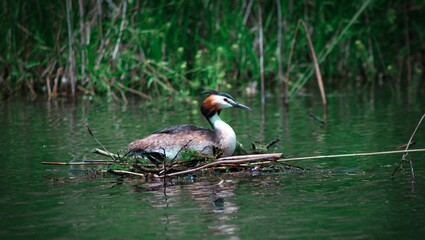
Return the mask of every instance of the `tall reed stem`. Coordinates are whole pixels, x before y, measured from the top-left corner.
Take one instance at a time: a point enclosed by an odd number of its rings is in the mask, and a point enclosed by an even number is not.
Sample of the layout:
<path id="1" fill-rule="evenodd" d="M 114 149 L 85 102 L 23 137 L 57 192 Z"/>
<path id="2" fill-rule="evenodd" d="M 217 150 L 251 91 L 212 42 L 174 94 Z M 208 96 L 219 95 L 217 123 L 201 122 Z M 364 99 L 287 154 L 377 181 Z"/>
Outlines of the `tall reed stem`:
<path id="1" fill-rule="evenodd" d="M 264 62 L 263 43 L 263 31 L 262 24 L 263 26 L 262 19 L 262 9 L 261 4 L 262 6 L 262 1 L 260 0 L 258 0 L 258 8 L 259 28 L 259 44 L 260 64 L 260 68 L 261 88 L 261 98 L 262 110 L 264 113 L 265 107 L 265 99 L 264 72 Z"/>
<path id="2" fill-rule="evenodd" d="M 283 98 L 282 93 L 283 95 L 284 83 L 283 71 L 282 60 L 282 52 L 281 48 L 282 42 L 282 17 L 280 0 L 276 0 L 277 5 L 278 25 L 277 37 L 278 37 L 277 45 L 277 49 L 278 69 L 278 75 L 280 86 L 281 99 Z"/>
<path id="3" fill-rule="evenodd" d="M 84 11 L 83 0 L 79 0 L 79 6 L 80 24 L 80 32 L 81 50 L 81 80 L 83 81 L 85 73 L 85 34 L 84 15 Z"/>
<path id="4" fill-rule="evenodd" d="M 124 30 L 126 19 L 126 15 L 127 1 L 125 0 L 123 0 L 122 15 L 122 20 L 121 22 L 119 35 L 115 46 L 112 58 L 115 60 L 118 54 L 119 47 L 122 35 L 123 30 Z"/>
<path id="5" fill-rule="evenodd" d="M 71 18 L 70 14 L 71 2 L 70 0 L 66 0 L 67 23 L 68 27 L 68 32 L 69 52 L 69 63 L 70 65 L 69 70 L 71 81 L 71 87 L 72 95 L 74 98 L 75 94 L 75 81 L 74 72 L 73 53 L 73 40 L 72 29 Z"/>
<path id="6" fill-rule="evenodd" d="M 299 20 L 296 28 L 295 33 L 291 47 L 288 63 L 287 71 L 286 75 L 287 79 L 286 86 L 286 91 L 287 91 L 289 83 L 289 79 L 290 65 L 295 45 L 298 38 L 298 34 L 300 26 L 301 24 L 304 28 L 305 32 L 308 43 L 313 61 L 315 71 L 320 91 L 322 99 L 322 102 L 323 106 L 326 106 L 326 97 L 320 69 L 318 61 L 315 52 L 308 30 L 307 26 L 303 20 Z M 289 98 L 285 97 L 285 104 L 288 104 L 288 99 Z"/>

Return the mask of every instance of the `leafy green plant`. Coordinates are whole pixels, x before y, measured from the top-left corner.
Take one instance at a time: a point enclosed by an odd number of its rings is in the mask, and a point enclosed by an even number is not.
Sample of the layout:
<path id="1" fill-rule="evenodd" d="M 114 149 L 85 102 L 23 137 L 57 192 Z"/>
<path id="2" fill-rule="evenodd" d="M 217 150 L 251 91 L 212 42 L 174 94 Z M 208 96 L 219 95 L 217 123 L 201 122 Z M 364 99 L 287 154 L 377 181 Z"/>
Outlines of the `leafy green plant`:
<path id="1" fill-rule="evenodd" d="M 234 88 L 241 89 L 260 79 L 258 0 L 212 1 L 187 1 L 183 0 L 159 1 L 140 0 L 86 1 L 77 0 L 57 1 L 42 1 L 6 0 L 1 2 L 0 27 L 4 33 L 0 41 L 0 93 L 4 95 L 19 93 L 44 94 L 50 97 L 70 95 L 73 83 L 78 94 L 103 95 L 126 101 L 126 94 L 136 94 L 144 98 L 169 94 L 185 95 L 197 93 L 202 89 L 217 88 L 227 91 Z M 386 81 L 381 82 L 400 86 L 405 83 L 417 86 L 423 67 L 423 62 L 424 40 L 422 14 L 425 4 L 422 0 L 413 2 L 373 0 L 345 2 L 313 1 L 263 1 L 262 16 L 264 67 L 266 89 L 280 89 L 273 87 L 282 83 L 277 74 L 279 66 L 289 67 L 292 76 L 297 76 L 290 83 L 290 94 L 294 96 L 308 86 L 307 81 L 313 77 L 312 62 L 310 58 L 307 39 L 299 37 L 290 66 L 287 61 L 297 22 L 301 19 L 306 23 L 318 58 L 326 87 L 350 86 L 362 82 L 367 84 L 379 76 Z M 278 25 L 278 5 L 282 23 Z M 278 36 L 278 26 L 282 26 L 280 39 Z M 277 50 L 279 39 L 282 46 Z"/>

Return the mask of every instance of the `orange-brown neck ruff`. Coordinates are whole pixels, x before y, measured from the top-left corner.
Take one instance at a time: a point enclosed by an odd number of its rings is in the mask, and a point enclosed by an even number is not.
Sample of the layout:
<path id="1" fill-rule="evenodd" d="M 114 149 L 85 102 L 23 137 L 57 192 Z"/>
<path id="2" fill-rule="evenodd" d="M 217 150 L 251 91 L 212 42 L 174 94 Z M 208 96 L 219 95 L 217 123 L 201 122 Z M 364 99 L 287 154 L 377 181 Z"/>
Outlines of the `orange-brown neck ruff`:
<path id="1" fill-rule="evenodd" d="M 201 112 L 207 120 L 217 113 L 220 114 L 222 108 L 220 106 L 215 100 L 214 95 L 209 95 L 204 101 L 201 106 Z"/>

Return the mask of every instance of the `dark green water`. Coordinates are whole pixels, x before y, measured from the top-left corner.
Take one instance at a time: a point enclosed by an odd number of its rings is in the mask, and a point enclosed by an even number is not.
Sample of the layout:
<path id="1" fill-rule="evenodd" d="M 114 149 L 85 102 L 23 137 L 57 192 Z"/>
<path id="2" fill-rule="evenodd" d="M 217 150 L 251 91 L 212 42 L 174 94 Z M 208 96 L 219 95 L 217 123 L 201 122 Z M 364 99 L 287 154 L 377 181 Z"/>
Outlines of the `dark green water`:
<path id="1" fill-rule="evenodd" d="M 124 150 L 128 142 L 164 126 L 180 123 L 190 123 L 208 126 L 198 112 L 198 103 L 178 102 L 179 106 L 173 110 L 171 100 L 157 106 L 148 106 L 132 101 L 128 106 L 99 100 L 79 100 L 74 103 L 65 100 L 32 102 L 15 100 L 8 102 L 0 102 L 0 184 L 1 188 L 0 207 L 0 239 L 190 239 L 203 238 L 236 239 L 420 239 L 425 233 L 425 153 L 412 153 L 417 183 L 413 183 L 407 166 L 391 180 L 390 176 L 401 154 L 366 157 L 339 158 L 293 162 L 309 170 L 238 176 L 226 175 L 183 179 L 168 188 L 165 196 L 160 183 L 144 183 L 139 180 L 121 179 L 114 176 L 97 176 L 89 173 L 90 168 L 77 166 L 56 166 L 40 165 L 41 161 L 81 161 L 87 159 L 104 159 L 89 152 L 97 145 L 84 128 L 89 125 L 107 148 L 114 151 Z M 393 150 L 396 146 L 406 143 L 425 109 L 425 103 L 419 99 L 408 104 L 403 97 L 378 95 L 373 99 L 366 94 L 355 96 L 329 96 L 329 106 L 327 110 L 327 125 L 322 127 L 306 113 L 311 111 L 322 117 L 322 109 L 316 98 L 300 97 L 293 101 L 289 114 L 276 104 L 275 98 L 268 97 L 266 115 L 262 118 L 258 98 L 251 101 L 238 97 L 239 101 L 253 107 L 253 112 L 223 110 L 222 117 L 234 127 L 240 142 L 247 146 L 254 140 L 271 140 L 278 135 L 282 140 L 273 150 L 293 157 Z M 425 148 L 425 125 L 422 125 L 414 140 L 418 143 L 411 148 Z M 213 202 L 220 197 L 224 202 Z"/>

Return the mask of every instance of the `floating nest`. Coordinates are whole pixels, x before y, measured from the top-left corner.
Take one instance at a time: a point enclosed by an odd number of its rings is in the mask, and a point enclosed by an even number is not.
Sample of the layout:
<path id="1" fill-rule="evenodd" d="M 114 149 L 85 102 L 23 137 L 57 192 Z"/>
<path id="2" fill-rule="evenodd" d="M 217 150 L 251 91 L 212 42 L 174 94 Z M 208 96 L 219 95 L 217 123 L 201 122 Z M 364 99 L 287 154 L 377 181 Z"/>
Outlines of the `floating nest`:
<path id="1" fill-rule="evenodd" d="M 241 155 L 226 157 L 218 157 L 204 156 L 200 155 L 195 152 L 185 151 L 179 152 L 184 160 L 174 161 L 165 161 L 161 164 L 152 164 L 150 160 L 128 157 L 124 157 L 96 148 L 92 152 L 106 156 L 111 157 L 111 161 L 102 162 L 112 165 L 108 170 L 108 172 L 119 175 L 131 175 L 143 177 L 153 176 L 158 178 L 173 177 L 181 175 L 190 174 L 197 172 L 232 172 L 255 171 L 279 171 L 283 169 L 302 168 L 282 163 L 278 164 L 271 164 L 283 159 L 283 153 L 265 153 L 270 147 L 279 142 L 278 137 L 266 145 L 260 142 L 252 143 L 251 149 L 248 153 L 239 143 L 238 151 Z M 99 164 L 99 161 L 96 161 L 92 164 Z M 90 163 L 91 161 L 86 162 Z"/>

